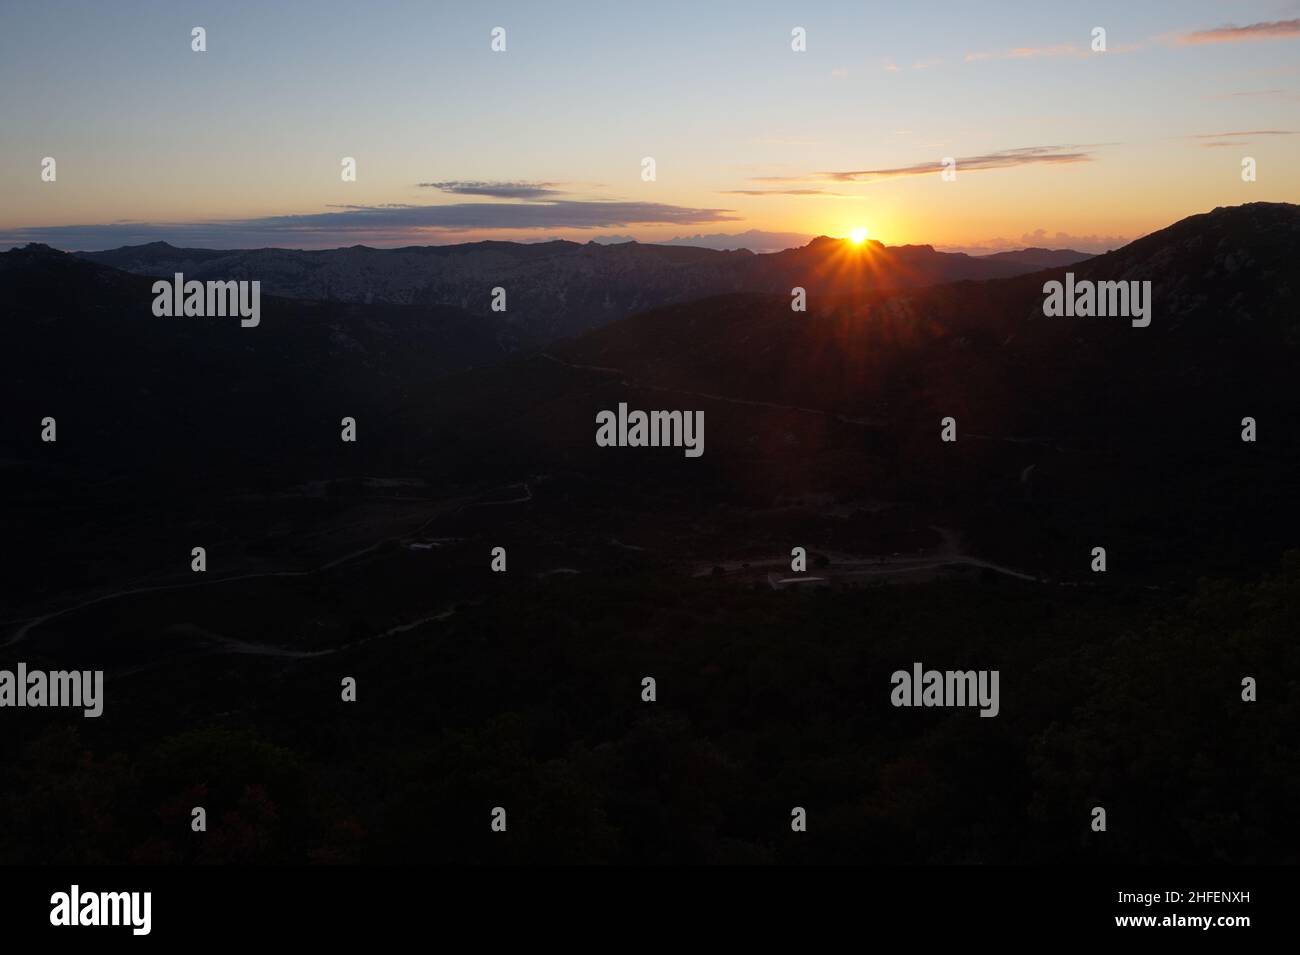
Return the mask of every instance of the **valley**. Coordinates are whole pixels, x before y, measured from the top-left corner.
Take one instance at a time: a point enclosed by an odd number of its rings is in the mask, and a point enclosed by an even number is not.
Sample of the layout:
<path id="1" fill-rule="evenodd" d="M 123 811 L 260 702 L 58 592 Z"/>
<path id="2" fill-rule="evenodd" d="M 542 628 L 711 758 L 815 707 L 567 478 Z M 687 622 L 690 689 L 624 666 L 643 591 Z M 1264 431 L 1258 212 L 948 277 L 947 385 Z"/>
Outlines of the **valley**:
<path id="1" fill-rule="evenodd" d="M 1162 862 L 1207 853 L 1234 860 L 1285 858 L 1293 729 L 1278 681 L 1262 682 L 1259 710 L 1240 705 L 1239 675 L 1294 671 L 1300 418 L 1294 386 L 1296 207 L 1261 203 L 1196 216 L 1107 255 L 1030 274 L 890 290 L 858 276 L 810 293 L 808 313 L 791 313 L 788 288 L 726 290 L 608 320 L 589 309 L 571 319 L 590 331 L 556 339 L 544 321 L 527 348 L 514 328 L 456 303 L 393 304 L 278 298 L 268 277 L 258 327 L 153 318 L 149 277 L 32 246 L 0 255 L 0 280 L 13 347 L 0 352 L 7 410 L 0 454 L 7 554 L 0 666 L 104 671 L 105 712 L 75 728 L 41 708 L 15 710 L 0 750 L 0 860 L 77 854 L 92 839 L 102 861 L 603 861 Z M 1042 317 L 1042 284 L 1067 268 L 1092 281 L 1117 272 L 1153 284 L 1157 318 L 1149 327 Z M 942 672 L 1000 672 L 998 717 L 890 705 L 890 676 L 919 661 Z M 708 424 L 701 456 L 596 442 L 597 414 L 618 408 L 699 410 Z M 200 781 L 212 802 L 256 827 L 258 840 L 203 849 L 156 824 Z M 1074 839 L 1077 792 L 1101 792 L 1126 826 L 1102 847 Z M 513 843 L 442 824 L 485 803 L 510 805 Z M 781 833 L 794 790 L 818 820 L 801 842 Z M 1208 277 L 1228 255 L 1239 265 L 1231 283 Z M 799 252 L 835 262 L 844 250 L 821 243 Z M 1258 442 L 1241 442 L 1241 417 L 1259 420 Z M 40 441 L 44 417 L 58 418 L 58 442 Z M 356 420 L 356 442 L 339 441 L 343 415 Z M 657 679 L 658 701 L 641 701 L 644 677 Z M 1166 727 L 1158 749 L 1142 744 L 1150 726 Z M 206 571 L 190 570 L 193 547 L 206 548 Z M 1091 569 L 1094 547 L 1107 548 L 1107 571 Z M 341 680 L 355 679 L 355 703 L 340 700 Z M 956 442 L 941 441 L 943 418 L 956 421 Z M 275 811 L 248 807 L 255 786 Z"/>

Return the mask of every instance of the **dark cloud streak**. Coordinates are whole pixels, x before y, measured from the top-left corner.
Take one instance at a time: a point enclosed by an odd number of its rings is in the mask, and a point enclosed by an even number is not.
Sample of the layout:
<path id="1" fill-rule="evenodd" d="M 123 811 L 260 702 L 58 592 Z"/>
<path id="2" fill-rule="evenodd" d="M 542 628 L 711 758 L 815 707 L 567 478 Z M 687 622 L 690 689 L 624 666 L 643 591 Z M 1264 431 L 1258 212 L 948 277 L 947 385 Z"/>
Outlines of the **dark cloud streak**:
<path id="1" fill-rule="evenodd" d="M 561 194 L 555 187 L 559 183 L 541 182 L 443 181 L 445 182 L 422 182 L 417 184 L 421 188 L 433 188 L 445 192 L 460 195 L 469 195 L 520 200 L 540 199 Z"/>

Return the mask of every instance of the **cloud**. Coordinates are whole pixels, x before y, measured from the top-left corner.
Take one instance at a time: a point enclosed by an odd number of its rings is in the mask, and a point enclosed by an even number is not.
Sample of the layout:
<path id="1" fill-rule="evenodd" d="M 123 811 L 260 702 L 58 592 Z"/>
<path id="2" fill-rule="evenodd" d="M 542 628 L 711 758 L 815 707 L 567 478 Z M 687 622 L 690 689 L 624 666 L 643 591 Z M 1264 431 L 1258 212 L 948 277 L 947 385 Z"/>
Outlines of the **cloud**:
<path id="1" fill-rule="evenodd" d="M 1122 236 L 1092 235 L 1077 235 L 1059 231 L 1050 234 L 1046 229 L 1039 228 L 1031 232 L 1023 233 L 1018 240 L 995 238 L 958 246 L 942 246 L 943 251 L 956 251 L 976 255 L 1030 248 L 1071 249 L 1083 252 L 1103 252 L 1126 245 L 1132 239 Z"/>
<path id="2" fill-rule="evenodd" d="M 1247 137 L 1262 136 L 1293 135 L 1297 132 L 1293 130 L 1256 130 L 1252 131 L 1235 131 L 1210 134 L 1194 134 L 1186 138 L 1199 139 L 1222 139 L 1226 137 L 1242 136 Z"/>
<path id="3" fill-rule="evenodd" d="M 0 233 L 0 246 L 39 242 L 66 249 L 95 250 L 162 240 L 181 246 L 240 248 L 273 246 L 322 248 L 361 243 L 409 244 L 466 231 L 557 229 L 580 230 L 653 224 L 678 226 L 737 220 L 727 209 L 685 207 L 648 202 L 555 200 L 546 202 L 468 203 L 422 206 L 352 206 L 321 213 L 188 223 L 124 223 L 16 228 Z"/>
<path id="4" fill-rule="evenodd" d="M 1034 47 L 1030 46 L 1012 48 L 1007 50 L 987 52 L 973 52 L 965 55 L 964 62 L 973 62 L 992 59 L 1018 59 L 1067 56 L 1076 57 L 1091 55 L 1091 49 L 1068 42 L 1054 45 Z"/>
<path id="5" fill-rule="evenodd" d="M 389 203 L 373 205 L 347 204 L 341 204 L 330 203 L 325 206 L 330 209 L 353 210 L 384 209 L 401 209 L 418 208 L 418 205 L 407 203 Z M 132 220 L 118 220 L 119 222 L 129 224 Z"/>
<path id="6" fill-rule="evenodd" d="M 561 191 L 554 188 L 559 183 L 541 182 L 495 182 L 473 181 L 446 181 L 444 182 L 422 182 L 417 185 L 422 188 L 433 188 L 447 193 L 522 200 L 538 199 L 561 194 Z"/>
<path id="7" fill-rule="evenodd" d="M 1291 20 L 1262 22 L 1241 26 L 1227 25 L 1211 29 L 1196 31 L 1179 36 L 1176 41 L 1181 45 L 1196 45 L 1222 43 L 1229 43 L 1300 37 L 1300 18 Z"/>
<path id="8" fill-rule="evenodd" d="M 990 60 L 1009 60 L 1065 57 L 1074 58 L 1088 58 L 1098 54 L 1093 51 L 1090 44 L 1081 45 L 1071 41 L 1062 43 L 1040 46 L 1022 46 L 1003 50 L 966 53 L 962 62 L 969 63 Z M 1104 52 L 1108 55 L 1133 53 L 1145 48 L 1148 41 L 1112 45 Z"/>
<path id="9" fill-rule="evenodd" d="M 1275 89 L 1253 90 L 1240 91 L 1218 94 L 1214 94 L 1212 98 L 1232 98 L 1257 96 L 1286 95 L 1289 91 L 1273 88 Z"/>
<path id="10" fill-rule="evenodd" d="M 1084 151 L 1075 151 L 1081 147 L 1057 146 L 1038 146 L 1005 150 L 956 160 L 958 173 L 973 171 L 1042 164 L 1050 165 L 1079 163 L 1092 161 L 1092 153 Z M 939 172 L 944 168 L 938 160 L 901 167 L 818 173 L 820 177 L 839 182 L 869 182 L 885 179 L 932 174 Z"/>
<path id="11" fill-rule="evenodd" d="M 1289 130 L 1256 130 L 1254 131 L 1235 131 L 1212 134 L 1195 134 L 1183 138 L 1195 140 L 1206 140 L 1196 144 L 1202 147 L 1207 148 L 1215 148 L 1246 145 L 1250 141 L 1245 139 L 1235 140 L 1228 137 L 1249 137 L 1294 135 L 1297 131 Z"/>
<path id="12" fill-rule="evenodd" d="M 780 195 L 791 196 L 820 196 L 846 198 L 862 198 L 847 194 L 829 191 L 821 188 L 812 188 L 772 189 L 746 189 L 724 190 L 719 193 L 725 195 L 770 196 Z"/>
<path id="13" fill-rule="evenodd" d="M 1249 90 L 1218 94 L 1214 94 L 1208 97 L 1214 99 L 1222 99 L 1252 97 L 1269 97 L 1274 96 L 1285 99 L 1300 99 L 1300 92 L 1281 89 L 1266 89 L 1262 90 Z"/>

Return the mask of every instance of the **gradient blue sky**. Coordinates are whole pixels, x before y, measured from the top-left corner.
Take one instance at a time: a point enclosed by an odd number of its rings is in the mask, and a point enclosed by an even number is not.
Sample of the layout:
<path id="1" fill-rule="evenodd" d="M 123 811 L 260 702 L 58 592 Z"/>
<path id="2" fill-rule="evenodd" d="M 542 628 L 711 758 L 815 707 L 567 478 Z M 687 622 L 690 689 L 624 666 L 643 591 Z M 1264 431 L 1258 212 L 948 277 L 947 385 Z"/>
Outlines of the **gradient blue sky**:
<path id="1" fill-rule="evenodd" d="M 992 250 L 1029 244 L 1104 249 L 1217 205 L 1300 199 L 1300 3 L 1257 2 L 727 3 L 139 2 L 6 1 L 0 8 L 0 247 L 36 240 L 64 248 L 104 248 L 162 238 L 177 244 L 215 247 L 389 245 L 508 239 L 635 237 L 647 241 L 753 232 L 747 245 L 777 244 L 863 226 L 882 241 Z M 958 157 L 958 182 L 945 184 L 931 167 L 945 156 Z M 1107 28 L 1109 52 L 1088 51 L 1093 26 Z M 208 53 L 190 51 L 191 27 L 207 28 Z M 339 180 L 343 156 L 357 158 L 358 182 Z M 1241 182 L 1241 157 L 1257 159 L 1258 182 Z M 507 28 L 507 52 L 488 49 L 493 26 Z M 790 30 L 807 29 L 808 52 L 791 52 Z M 58 160 L 57 183 L 39 179 L 44 156 Z M 657 181 L 640 180 L 643 156 L 657 160 Z M 1203 34 L 1229 25 L 1254 29 Z"/>

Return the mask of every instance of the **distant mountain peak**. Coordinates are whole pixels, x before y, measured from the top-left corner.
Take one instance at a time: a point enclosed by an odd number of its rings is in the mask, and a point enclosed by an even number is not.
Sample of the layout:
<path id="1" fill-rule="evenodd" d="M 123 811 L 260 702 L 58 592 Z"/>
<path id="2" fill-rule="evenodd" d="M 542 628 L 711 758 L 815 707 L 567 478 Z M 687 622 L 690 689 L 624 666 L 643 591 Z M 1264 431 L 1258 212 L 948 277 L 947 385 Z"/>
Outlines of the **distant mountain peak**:
<path id="1" fill-rule="evenodd" d="M 22 246 L 15 246 L 4 254 L 29 258 L 47 258 L 51 259 L 64 257 L 68 254 L 44 243 L 32 242 Z"/>

